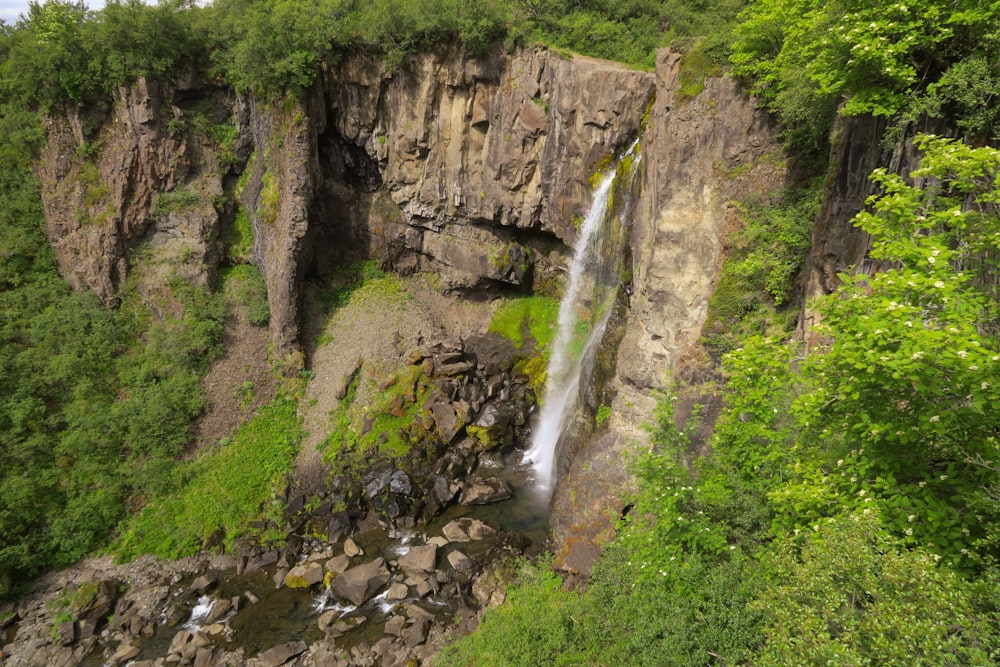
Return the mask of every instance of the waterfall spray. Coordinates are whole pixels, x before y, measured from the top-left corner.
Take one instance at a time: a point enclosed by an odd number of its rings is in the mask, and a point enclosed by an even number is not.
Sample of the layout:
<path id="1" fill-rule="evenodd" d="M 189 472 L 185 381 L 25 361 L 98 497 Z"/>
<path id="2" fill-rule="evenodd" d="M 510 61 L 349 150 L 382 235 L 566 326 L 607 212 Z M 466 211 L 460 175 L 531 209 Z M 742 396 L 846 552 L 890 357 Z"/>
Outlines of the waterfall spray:
<path id="1" fill-rule="evenodd" d="M 595 355 L 611 314 L 618 286 L 617 273 L 614 269 L 621 249 L 620 242 L 608 244 L 608 232 L 615 228 L 615 221 L 610 213 L 613 188 L 619 172 L 617 166 L 602 176 L 595 191 L 590 209 L 580 228 L 569 270 L 569 278 L 559 308 L 558 327 L 547 368 L 547 380 L 542 407 L 525 460 L 531 462 L 538 490 L 550 495 L 555 482 L 558 445 L 575 410 L 582 380 L 591 372 Z M 636 140 L 623 158 L 632 159 L 639 145 Z"/>

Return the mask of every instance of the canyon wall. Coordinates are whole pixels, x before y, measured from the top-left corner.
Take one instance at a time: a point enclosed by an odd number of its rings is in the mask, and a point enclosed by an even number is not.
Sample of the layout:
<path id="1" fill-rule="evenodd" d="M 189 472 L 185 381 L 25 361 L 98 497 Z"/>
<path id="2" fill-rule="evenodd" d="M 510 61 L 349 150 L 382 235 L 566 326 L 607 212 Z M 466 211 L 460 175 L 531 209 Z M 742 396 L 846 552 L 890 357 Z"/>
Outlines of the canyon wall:
<path id="1" fill-rule="evenodd" d="M 612 408 L 605 428 L 578 448 L 566 463 L 553 502 L 552 527 L 559 566 L 586 575 L 623 508 L 632 480 L 627 468 L 629 455 L 648 445 L 649 436 L 643 426 L 652 418 L 657 392 L 666 390 L 674 377 L 696 382 L 708 365 L 700 346 L 701 331 L 722 262 L 724 238 L 742 224 L 736 203 L 754 195 L 765 199 L 778 194 L 788 177 L 773 122 L 728 78 L 707 79 L 703 91 L 691 100 L 679 95 L 679 54 L 661 50 L 657 57 L 656 97 L 642 141 L 642 188 L 635 210 L 631 240 L 633 263 L 631 295 L 620 329 L 624 332 L 616 353 L 611 381 L 605 395 Z"/>
<path id="2" fill-rule="evenodd" d="M 680 95 L 678 54 L 660 52 L 655 75 L 580 56 L 569 58 L 538 48 L 473 59 L 449 48 L 414 56 L 405 68 L 391 72 L 375 59 L 356 54 L 323 72 L 311 89 L 296 97 L 270 101 L 240 98 L 226 91 L 183 82 L 168 85 L 142 81 L 120 93 L 108 111 L 96 108 L 49 119 L 49 138 L 39 164 L 49 230 L 63 274 L 77 287 L 89 288 L 111 303 L 132 278 L 142 294 L 167 295 L 174 278 L 207 285 L 214 280 L 224 253 L 220 237 L 239 203 L 247 213 L 253 232 L 252 262 L 263 272 L 268 292 L 272 354 L 290 370 L 300 367 L 299 313 L 304 278 L 333 272 L 350 257 L 368 256 L 399 272 L 434 272 L 443 291 L 476 298 L 508 293 L 557 292 L 563 280 L 565 254 L 590 203 L 592 175 L 641 135 L 641 192 L 632 216 L 631 271 L 625 275 L 615 328 L 622 343 L 605 357 L 606 386 L 594 388 L 587 400 L 592 412 L 601 401 L 611 404 L 611 419 L 595 437 L 580 437 L 562 463 L 563 476 L 554 498 L 553 526 L 561 566 L 586 574 L 600 541 L 618 516 L 629 481 L 624 453 L 649 441 L 641 425 L 649 420 L 659 391 L 674 377 L 696 378 L 708 368 L 698 340 L 721 264 L 725 236 L 742 224 L 735 202 L 753 195 L 767 199 L 784 185 L 787 173 L 772 123 L 731 79 L 707 79 L 704 90 L 691 98 Z M 239 132 L 228 149 L 190 129 L 205 115 L 212 123 L 235 116 Z"/>

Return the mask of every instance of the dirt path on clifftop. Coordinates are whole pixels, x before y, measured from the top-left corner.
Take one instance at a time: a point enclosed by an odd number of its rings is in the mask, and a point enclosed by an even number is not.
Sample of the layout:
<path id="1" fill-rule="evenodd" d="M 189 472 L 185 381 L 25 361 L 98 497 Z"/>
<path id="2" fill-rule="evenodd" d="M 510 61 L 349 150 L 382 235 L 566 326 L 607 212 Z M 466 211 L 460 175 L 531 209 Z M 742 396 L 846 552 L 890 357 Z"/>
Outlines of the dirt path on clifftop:
<path id="1" fill-rule="evenodd" d="M 314 294 L 306 293 L 305 306 L 307 325 L 302 328 L 309 368 L 314 375 L 307 388 L 300 409 L 306 434 L 301 446 L 294 473 L 294 486 L 297 492 L 309 495 L 322 491 L 327 482 L 321 453 L 317 449 L 329 433 L 332 414 L 340 404 L 337 395 L 360 360 L 365 367 L 387 375 L 403 364 L 407 354 L 421 343 L 447 336 L 464 336 L 486 330 L 495 304 L 473 302 L 440 295 L 424 275 L 404 278 L 390 277 L 369 282 L 355 291 L 347 304 L 335 309 L 324 324 Z"/>

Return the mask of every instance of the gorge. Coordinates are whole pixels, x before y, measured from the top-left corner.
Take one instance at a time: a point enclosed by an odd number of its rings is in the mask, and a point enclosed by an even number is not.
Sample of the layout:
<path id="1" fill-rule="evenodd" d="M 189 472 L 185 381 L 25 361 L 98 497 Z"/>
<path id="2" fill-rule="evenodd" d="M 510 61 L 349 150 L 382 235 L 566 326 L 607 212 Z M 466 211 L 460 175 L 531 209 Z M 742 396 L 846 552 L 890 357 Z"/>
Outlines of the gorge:
<path id="1" fill-rule="evenodd" d="M 120 2 L 79 22 L 114 31 L 119 12 L 159 17 L 158 42 L 185 21 L 196 49 L 161 67 L 109 60 L 66 71 L 55 94 L 24 54 L 64 46 L 45 31 L 82 8 L 52 1 L 0 36 L 2 101 L 0 249 L 0 470 L 0 662 L 18 665 L 799 664 L 850 654 L 888 663 L 990 664 L 1000 653 L 995 595 L 1000 455 L 996 445 L 996 206 L 1000 158 L 983 126 L 973 131 L 949 80 L 906 93 L 934 98 L 884 111 L 895 98 L 816 71 L 816 62 L 849 69 L 829 40 L 780 58 L 760 27 L 828 18 L 781 35 L 780 49 L 803 48 L 794 35 L 823 35 L 841 19 L 875 32 L 898 26 L 818 6 L 798 17 L 779 2 L 709 4 L 731 24 L 731 77 L 719 65 L 719 42 L 677 38 L 633 67 L 566 51 L 550 31 L 579 27 L 592 3 L 552 16 L 531 1 L 454 11 L 401 37 L 394 26 L 443 3 L 324 3 L 328 23 L 288 2 L 218 0 L 221 8 Z M 303 22 L 275 42 L 254 32 L 280 18 Z M 675 28 L 641 9 L 635 38 Z M 986 20 L 971 10 L 952 19 L 956 25 Z M 894 62 L 871 81 L 890 86 Z M 314 50 L 294 50 L 320 31 Z"/>

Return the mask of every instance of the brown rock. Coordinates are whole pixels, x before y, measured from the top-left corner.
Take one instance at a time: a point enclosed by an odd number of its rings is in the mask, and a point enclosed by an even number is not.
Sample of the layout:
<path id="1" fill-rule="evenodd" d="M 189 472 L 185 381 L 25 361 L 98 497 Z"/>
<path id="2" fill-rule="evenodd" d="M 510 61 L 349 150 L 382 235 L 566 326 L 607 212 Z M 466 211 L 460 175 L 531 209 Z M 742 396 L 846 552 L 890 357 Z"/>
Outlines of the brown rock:
<path id="1" fill-rule="evenodd" d="M 333 580 L 332 589 L 339 597 L 349 600 L 356 605 L 361 605 L 387 584 L 390 576 L 383 558 L 379 557 L 371 562 L 351 568 Z"/>
<path id="2" fill-rule="evenodd" d="M 290 588 L 308 588 L 323 581 L 324 577 L 324 571 L 323 566 L 319 563 L 312 562 L 294 566 L 284 577 L 284 584 Z"/>
<path id="3" fill-rule="evenodd" d="M 436 568 L 437 546 L 433 544 L 411 547 L 404 555 L 399 558 L 398 565 L 408 575 L 413 572 L 431 572 Z"/>
<path id="4" fill-rule="evenodd" d="M 278 667 L 284 664 L 293 658 L 305 652 L 309 647 L 302 641 L 294 641 L 274 647 L 265 651 L 260 654 L 259 658 L 265 667 Z"/>
<path id="5" fill-rule="evenodd" d="M 488 504 L 508 499 L 514 494 L 510 485 L 504 480 L 495 477 L 473 476 L 465 481 L 464 487 L 459 499 L 460 505 L 475 505 Z"/>

